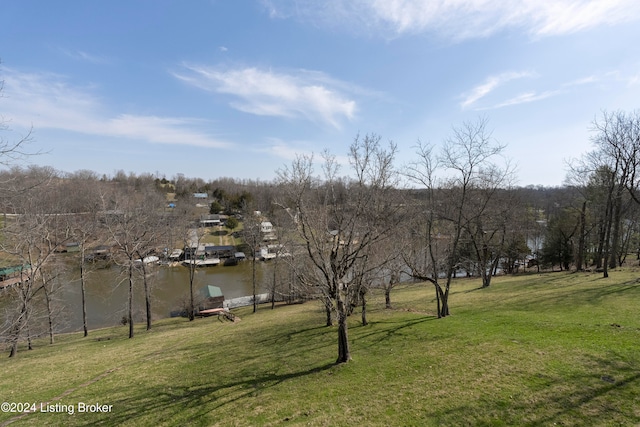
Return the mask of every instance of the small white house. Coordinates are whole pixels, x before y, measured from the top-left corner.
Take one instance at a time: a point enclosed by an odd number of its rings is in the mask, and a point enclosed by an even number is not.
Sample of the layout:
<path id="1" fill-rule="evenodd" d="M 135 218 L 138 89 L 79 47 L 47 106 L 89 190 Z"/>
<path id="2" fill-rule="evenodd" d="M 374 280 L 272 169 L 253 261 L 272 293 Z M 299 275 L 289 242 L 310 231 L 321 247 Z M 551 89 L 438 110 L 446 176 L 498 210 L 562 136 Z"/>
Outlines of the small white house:
<path id="1" fill-rule="evenodd" d="M 202 215 L 200 218 L 200 225 L 204 227 L 209 227 L 218 226 L 222 224 L 221 220 L 220 215 L 214 214 L 210 214 L 208 215 Z"/>
<path id="2" fill-rule="evenodd" d="M 260 230 L 261 232 L 266 234 L 271 233 L 273 233 L 273 226 L 271 222 L 267 221 L 264 221 L 260 223 Z"/>

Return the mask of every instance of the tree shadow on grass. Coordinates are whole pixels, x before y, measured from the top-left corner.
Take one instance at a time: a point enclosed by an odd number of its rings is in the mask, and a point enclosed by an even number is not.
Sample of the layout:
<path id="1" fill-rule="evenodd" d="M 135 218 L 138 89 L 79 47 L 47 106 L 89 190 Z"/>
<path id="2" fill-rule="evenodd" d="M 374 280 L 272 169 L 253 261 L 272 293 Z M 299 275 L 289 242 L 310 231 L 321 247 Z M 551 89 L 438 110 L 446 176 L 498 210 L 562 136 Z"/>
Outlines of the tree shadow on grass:
<path id="1" fill-rule="evenodd" d="M 479 287 L 464 291 L 462 292 L 466 294 L 468 293 L 472 293 L 483 290 L 490 289 L 487 287 L 479 286 Z"/>
<path id="2" fill-rule="evenodd" d="M 326 336 L 335 332 L 334 328 L 323 325 L 315 325 L 317 326 L 303 327 L 299 329 L 291 328 L 284 330 L 277 328 L 266 328 L 260 331 L 259 337 L 252 341 L 264 348 L 276 345 L 280 347 L 291 345 L 297 347 L 304 346 L 309 343 L 318 342 L 322 342 Z"/>
<path id="3" fill-rule="evenodd" d="M 330 363 L 305 370 L 280 374 L 269 373 L 261 374 L 248 378 L 242 378 L 215 384 L 215 369 L 211 371 L 212 382 L 208 384 L 202 384 L 191 386 L 181 384 L 171 387 L 156 387 L 148 388 L 140 387 L 129 397 L 109 402 L 113 407 L 113 412 L 107 417 L 98 420 L 94 419 L 84 425 L 105 426 L 116 426 L 128 423 L 135 425 L 142 423 L 147 425 L 166 424 L 174 424 L 178 421 L 191 423 L 197 425 L 212 425 L 222 420 L 216 418 L 215 412 L 226 406 L 235 404 L 242 400 L 258 396 L 262 392 L 290 380 L 320 373 L 336 367 L 335 363 Z M 245 415 L 238 409 L 238 420 L 242 419 Z M 230 424 L 236 423 L 226 418 Z"/>
<path id="4" fill-rule="evenodd" d="M 520 310 L 529 311 L 539 309 L 545 310 L 550 309 L 574 308 L 581 305 L 592 304 L 599 304 L 608 298 L 626 294 L 627 296 L 640 297 L 640 283 L 635 279 L 623 282 L 602 282 L 602 277 L 592 277 L 580 278 L 580 282 L 573 281 L 577 276 L 568 273 L 560 274 L 556 272 L 556 274 L 548 273 L 536 281 L 500 286 L 496 295 L 492 293 L 492 287 L 475 289 L 466 292 L 474 292 L 481 289 L 488 291 L 487 298 L 498 296 L 501 309 Z M 477 311 L 494 311 L 494 307 L 488 303 L 486 310 L 481 306 L 477 307 Z M 505 286 L 512 289 L 512 292 L 505 292 Z"/>
<path id="5" fill-rule="evenodd" d="M 369 322 L 369 325 L 361 328 L 367 328 L 367 332 L 361 332 L 361 330 L 357 330 L 357 336 L 351 339 L 359 341 L 368 341 L 367 346 L 372 347 L 382 342 L 397 336 L 404 330 L 430 321 L 437 320 L 437 316 L 430 316 L 426 317 L 422 317 L 410 320 L 399 321 L 391 320 L 378 320 Z"/>
<path id="6" fill-rule="evenodd" d="M 572 308 L 582 304 L 599 304 L 608 297 L 625 294 L 636 294 L 640 297 L 640 285 L 636 284 L 609 284 L 594 288 L 582 288 L 567 290 L 563 290 L 543 296 L 534 292 L 530 299 L 524 294 L 513 297 L 512 302 L 504 304 L 514 308 L 518 308 L 525 309 L 533 306 L 548 307 L 560 307 L 564 306 Z"/>
<path id="7" fill-rule="evenodd" d="M 432 415 L 445 425 L 455 419 L 458 424 L 522 426 L 575 425 L 637 425 L 640 420 L 640 416 L 635 403 L 640 384 L 640 374 L 636 367 L 589 355 L 588 370 L 568 375 L 549 374 L 543 370 L 536 374 L 537 385 L 530 385 L 532 380 L 523 378 L 523 387 L 527 388 L 521 394 L 515 393 L 507 397 L 504 391 L 495 390 L 493 394 L 482 398 L 475 404 L 470 402 L 439 413 L 435 409 Z"/>

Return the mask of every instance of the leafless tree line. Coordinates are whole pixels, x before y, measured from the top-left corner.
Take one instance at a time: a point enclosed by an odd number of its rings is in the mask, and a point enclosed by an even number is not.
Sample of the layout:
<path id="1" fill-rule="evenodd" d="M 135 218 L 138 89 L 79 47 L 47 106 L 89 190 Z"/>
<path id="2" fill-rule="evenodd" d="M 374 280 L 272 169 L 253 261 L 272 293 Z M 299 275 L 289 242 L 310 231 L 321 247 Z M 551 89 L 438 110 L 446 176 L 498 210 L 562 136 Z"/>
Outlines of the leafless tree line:
<path id="1" fill-rule="evenodd" d="M 507 163 L 495 163 L 503 147 L 493 140 L 484 120 L 454 128 L 452 137 L 437 154 L 429 144 L 416 145 L 416 162 L 399 169 L 395 162 L 397 147 L 394 143 L 383 144 L 377 135 L 358 136 L 350 147 L 348 167 L 344 176 L 335 155 L 327 152 L 322 154 L 317 175 L 315 158 L 302 156 L 279 172 L 278 179 L 269 186 L 267 211 L 279 230 L 279 242 L 289 256 L 275 258 L 271 295 L 314 297 L 324 302 L 327 326 L 337 320 L 339 349 L 337 362 L 350 360 L 347 319 L 357 307 L 361 307 L 362 321 L 366 325 L 367 294 L 372 287 L 385 288 L 388 308 L 392 306 L 391 290 L 405 277 L 426 281 L 434 286 L 438 317 L 449 316 L 449 296 L 452 279 L 462 269 L 482 276 L 484 286 L 489 286 L 491 277 L 515 228 L 509 216 L 515 206 L 509 191 L 511 170 Z M 49 168 L 30 167 L 25 169 L 13 168 L 4 172 L 5 182 L 21 183 L 24 189 L 3 200 L 3 212 L 7 213 L 3 248 L 28 275 L 14 290 L 17 301 L 5 315 L 5 335 L 14 355 L 18 342 L 37 335 L 33 313 L 42 306 L 38 294 L 55 297 L 54 279 L 62 266 L 56 264 L 55 251 L 71 241 L 79 246 L 79 274 L 84 302 L 86 276 L 91 268 L 86 262 L 88 248 L 102 243 L 115 249 L 115 259 L 126 273 L 129 336 L 133 337 L 133 288 L 140 281 L 144 289 L 147 327 L 151 327 L 150 294 L 144 263 L 136 263 L 160 247 L 173 247 L 192 238 L 192 225 L 180 220 L 189 217 L 184 204 L 168 213 L 162 189 L 155 178 L 118 174 L 112 179 L 100 178 L 90 171 L 62 174 Z M 255 198 L 245 209 L 246 221 L 260 203 Z M 83 306 L 84 334 L 88 334 L 86 310 Z M 53 328 L 53 310 L 48 310 L 49 325 Z"/>
<path id="2" fill-rule="evenodd" d="M 450 314 L 450 292 L 453 278 L 459 275 L 473 275 L 482 279 L 482 287 L 488 287 L 497 271 L 514 272 L 521 268 L 553 267 L 602 270 L 606 277 L 609 268 L 621 266 L 630 250 L 637 252 L 640 261 L 640 236 L 638 224 L 638 165 L 640 149 L 640 117 L 639 113 L 605 113 L 592 124 L 594 150 L 575 166 L 566 187 L 554 189 L 515 188 L 515 168 L 503 156 L 504 146 L 493 138 L 485 118 L 452 128 L 451 136 L 440 146 L 420 142 L 415 146 L 416 160 L 399 168 L 395 165 L 396 145 L 383 146 L 380 136 L 370 135 L 356 138 L 349 151 L 349 169 L 344 176 L 340 175 L 340 166 L 332 154 L 324 152 L 319 162 L 308 156 L 301 156 L 279 172 L 277 206 L 287 214 L 301 247 L 296 255 L 304 259 L 295 266 L 297 280 L 324 302 L 327 326 L 338 322 L 338 364 L 350 360 L 346 318 L 358 306 L 362 306 L 362 323 L 366 324 L 366 296 L 369 288 L 378 287 L 385 289 L 386 306 L 391 307 L 390 291 L 404 276 L 431 284 L 435 291 L 435 315 L 442 319 Z"/>
<path id="3" fill-rule="evenodd" d="M 624 263 L 629 252 L 637 252 L 640 260 L 640 243 L 638 239 L 638 219 L 640 200 L 638 193 L 638 168 L 640 160 L 640 112 L 603 111 L 600 117 L 594 119 L 590 129 L 594 149 L 571 162 L 567 182 L 568 187 L 571 191 L 561 211 L 557 212 L 548 229 L 549 241 L 547 257 L 556 262 L 560 260 L 565 268 L 574 264 L 579 271 L 593 267 L 607 277 L 610 269 L 620 266 Z"/>
<path id="4" fill-rule="evenodd" d="M 442 144 L 416 143 L 414 162 L 397 166 L 397 146 L 376 135 L 357 136 L 349 148 L 348 164 L 341 164 L 333 153 L 323 152 L 317 157 L 301 155 L 279 171 L 275 182 L 247 182 L 223 179 L 208 183 L 179 176 L 172 181 L 152 176 L 117 173 L 113 178 L 99 177 L 87 170 L 68 175 L 43 167 L 9 168 L 0 174 L 4 218 L 2 247 L 7 259 L 22 267 L 20 285 L 11 287 L 11 304 L 4 304 L 2 334 L 14 355 L 20 342 L 27 342 L 46 329 L 52 342 L 55 330 L 55 292 L 62 284 L 54 252 L 71 241 L 80 246 L 79 271 L 83 297 L 87 271 L 87 249 L 100 242 L 116 249 L 116 260 L 127 273 L 129 336 L 133 337 L 133 288 L 140 281 L 144 289 L 147 328 L 151 328 L 150 287 L 144 264 L 136 262 L 161 247 L 174 247 L 192 238 L 192 223 L 183 219 L 192 217 L 186 204 L 167 212 L 165 192 L 205 191 L 209 194 L 244 194 L 245 236 L 258 225 L 249 226 L 254 210 L 264 211 L 276 226 L 281 252 L 272 265 L 272 307 L 277 294 L 322 300 L 327 325 L 338 324 L 338 364 L 351 359 L 347 318 L 360 307 L 363 325 L 367 323 L 367 297 L 372 288 L 384 289 L 387 308 L 392 308 L 391 290 L 405 278 L 427 283 L 433 289 L 434 315 L 441 319 L 451 314 L 450 296 L 453 279 L 461 274 L 481 277 L 483 287 L 489 287 L 496 271 L 516 272 L 531 256 L 537 265 L 601 269 L 605 273 L 622 263 L 631 248 L 639 251 L 637 174 L 640 120 L 637 113 L 605 113 L 592 124 L 594 151 L 574 162 L 565 187 L 558 189 L 515 188 L 514 167 L 502 156 L 505 146 L 494 139 L 485 118 L 461 124 Z M 255 259 L 259 234 L 247 239 Z M 84 334 L 88 333 L 84 306 Z"/>
<path id="5" fill-rule="evenodd" d="M 59 321 L 60 302 L 56 300 L 57 291 L 63 286 L 71 286 L 68 279 L 79 275 L 84 335 L 88 335 L 86 303 L 86 278 L 97 265 L 89 261 L 96 258 L 96 247 L 108 247 L 109 261 L 121 266 L 126 275 L 128 291 L 127 322 L 129 326 L 129 336 L 133 338 L 134 286 L 140 284 L 144 290 L 146 322 L 147 329 L 151 328 L 151 286 L 148 268 L 142 260 L 166 247 L 175 247 L 193 226 L 194 214 L 167 210 L 165 196 L 152 186 L 138 187 L 112 181 L 102 182 L 95 174 L 85 171 L 69 175 L 62 174 L 50 168 L 33 166 L 25 169 L 15 167 L 0 173 L 7 190 L 9 182 L 14 186 L 0 202 L 3 214 L 1 249 L 3 266 L 13 268 L 2 285 L 2 325 L 0 336 L 10 349 L 10 355 L 16 355 L 19 343 L 43 334 L 45 325 L 52 344 Z M 75 248 L 79 253 L 64 257 L 57 254 Z"/>

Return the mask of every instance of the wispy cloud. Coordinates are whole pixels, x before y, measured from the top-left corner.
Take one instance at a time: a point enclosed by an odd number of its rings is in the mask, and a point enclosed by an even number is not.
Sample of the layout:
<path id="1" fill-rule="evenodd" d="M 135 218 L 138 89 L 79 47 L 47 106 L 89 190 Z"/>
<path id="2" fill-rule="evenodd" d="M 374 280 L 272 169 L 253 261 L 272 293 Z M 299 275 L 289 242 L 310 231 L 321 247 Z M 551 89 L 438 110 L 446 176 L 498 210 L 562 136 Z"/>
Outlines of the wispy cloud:
<path id="1" fill-rule="evenodd" d="M 341 25 L 347 28 L 356 28 L 361 31 L 381 32 L 387 36 L 428 32 L 453 40 L 460 40 L 487 36 L 509 28 L 517 28 L 533 36 L 545 36 L 571 33 L 602 25 L 610 25 L 638 20 L 640 16 L 640 3 L 635 0 L 557 0 L 551 1 L 529 0 L 438 0 L 434 1 L 414 0 L 326 0 L 320 3 L 315 0 L 262 0 L 270 16 L 276 18 L 296 18 L 330 26 Z"/>
<path id="2" fill-rule="evenodd" d="M 225 69 L 185 64 L 184 71 L 175 73 L 174 76 L 192 85 L 208 91 L 230 95 L 235 98 L 230 104 L 235 109 L 255 115 L 296 118 L 303 118 L 310 121 L 326 123 L 339 129 L 342 119 L 352 119 L 357 111 L 356 101 L 348 97 L 343 91 L 347 84 L 335 81 L 320 72 L 299 71 L 286 73 L 254 68 Z"/>
<path id="3" fill-rule="evenodd" d="M 95 64 L 106 64 L 111 62 L 108 58 L 100 55 L 91 54 L 80 50 L 71 50 L 63 48 L 59 48 L 59 51 L 63 53 L 66 56 L 75 60 L 87 62 Z"/>
<path id="4" fill-rule="evenodd" d="M 143 116 L 123 114 L 109 120 L 105 127 L 105 133 L 130 138 L 145 140 L 153 143 L 186 145 L 213 148 L 230 147 L 229 143 L 213 139 L 208 135 L 191 130 L 196 126 L 201 124 L 199 120 L 191 118 L 184 118 L 149 116 Z"/>
<path id="5" fill-rule="evenodd" d="M 589 76 L 577 79 L 564 84 L 563 86 L 567 87 L 574 86 L 578 86 L 595 83 L 599 81 L 600 79 L 599 77 L 595 75 L 590 75 L 592 76 Z"/>
<path id="6" fill-rule="evenodd" d="M 545 91 L 540 93 L 532 92 L 527 92 L 516 96 L 493 106 L 489 109 L 494 109 L 526 103 L 542 100 L 563 93 L 563 91 L 559 90 L 553 91 Z"/>
<path id="7" fill-rule="evenodd" d="M 3 110 L 10 112 L 11 126 L 57 129 L 90 135 L 133 139 L 154 143 L 201 146 L 206 147 L 229 147 L 229 143 L 218 140 L 205 133 L 194 130 L 203 121 L 191 118 L 183 118 L 111 113 L 107 112 L 105 107 L 96 96 L 92 95 L 89 89 L 70 85 L 62 75 L 22 73 L 3 67 L 2 72 L 5 82 L 4 89 Z"/>
<path id="8" fill-rule="evenodd" d="M 607 80 L 616 82 L 621 83 L 627 86 L 633 86 L 640 83 L 640 72 L 638 72 L 640 65 L 636 64 L 633 64 L 630 66 L 613 70 L 608 72 L 603 75 L 603 81 Z"/>
<path id="9" fill-rule="evenodd" d="M 487 106 L 487 102 L 482 106 L 475 106 L 475 102 L 487 95 L 494 89 L 508 81 L 517 78 L 529 76 L 535 76 L 535 74 L 523 73 L 506 73 L 490 77 L 484 82 L 473 89 L 464 95 L 464 99 L 461 105 L 464 108 L 472 107 L 478 111 L 495 109 L 533 102 L 542 100 L 564 94 L 574 93 L 578 91 L 584 91 L 583 87 L 598 84 L 600 88 L 622 83 L 630 85 L 638 81 L 638 75 L 630 75 L 619 70 L 615 70 L 604 73 L 590 75 L 561 83 L 556 82 L 551 84 L 552 89 L 540 90 L 527 90 L 517 95 L 509 97 L 505 100 Z"/>
<path id="10" fill-rule="evenodd" d="M 297 140 L 286 141 L 279 138 L 267 138 L 267 145 L 262 148 L 258 148 L 256 151 L 268 154 L 282 159 L 288 162 L 292 161 L 302 155 L 312 157 L 317 168 L 320 170 L 324 152 L 329 147 L 318 146 L 317 142 Z M 349 156 L 329 152 L 340 167 L 348 167 L 350 163 Z"/>
<path id="11" fill-rule="evenodd" d="M 462 96 L 464 98 L 460 105 L 464 109 L 468 108 L 497 88 L 512 80 L 528 77 L 532 77 L 536 74 L 529 72 L 507 72 L 496 75 L 490 76 L 482 83 L 478 85 Z"/>
<path id="12" fill-rule="evenodd" d="M 259 151 L 267 153 L 283 159 L 289 161 L 293 160 L 300 155 L 313 155 L 313 144 L 310 142 L 303 142 L 299 141 L 291 142 L 287 142 L 279 138 L 267 138 L 267 146 L 257 150 Z"/>

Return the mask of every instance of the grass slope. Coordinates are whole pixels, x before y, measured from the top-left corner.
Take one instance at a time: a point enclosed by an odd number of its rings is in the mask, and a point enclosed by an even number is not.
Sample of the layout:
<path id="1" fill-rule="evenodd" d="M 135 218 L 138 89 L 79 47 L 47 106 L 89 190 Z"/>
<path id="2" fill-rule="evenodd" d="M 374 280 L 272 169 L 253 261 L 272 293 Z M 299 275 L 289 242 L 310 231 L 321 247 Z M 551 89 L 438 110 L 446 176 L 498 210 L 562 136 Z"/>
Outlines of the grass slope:
<path id="1" fill-rule="evenodd" d="M 238 310 L 239 323 L 220 322 L 214 317 L 189 323 L 179 318 L 157 322 L 149 333 L 139 328 L 133 341 L 126 338 L 126 327 L 92 331 L 87 339 L 76 333 L 60 337 L 53 347 L 41 342 L 33 351 L 21 350 L 16 359 L 0 358 L 0 400 L 10 402 L 49 402 L 77 406 L 79 402 L 113 405 L 111 413 L 35 413 L 20 417 L 16 413 L 0 413 L 0 425 L 95 425 L 99 426 L 138 425 L 254 426 L 259 425 L 399 425 L 408 426 L 453 425 L 629 425 L 640 424 L 640 364 L 639 273 L 620 269 L 604 280 L 599 275 L 558 273 L 496 278 L 489 289 L 478 289 L 479 280 L 455 281 L 451 298 L 452 316 L 440 320 L 433 318 L 433 290 L 425 285 L 405 286 L 393 291 L 394 310 L 384 310 L 382 295 L 372 294 L 368 327 L 359 326 L 359 313 L 351 318 L 350 337 L 354 361 L 339 367 L 333 364 L 337 354 L 337 330 L 323 326 L 323 311 L 317 303 L 261 309 L 256 315 L 247 310 Z"/>

